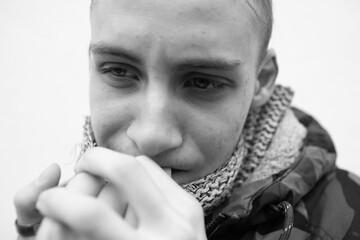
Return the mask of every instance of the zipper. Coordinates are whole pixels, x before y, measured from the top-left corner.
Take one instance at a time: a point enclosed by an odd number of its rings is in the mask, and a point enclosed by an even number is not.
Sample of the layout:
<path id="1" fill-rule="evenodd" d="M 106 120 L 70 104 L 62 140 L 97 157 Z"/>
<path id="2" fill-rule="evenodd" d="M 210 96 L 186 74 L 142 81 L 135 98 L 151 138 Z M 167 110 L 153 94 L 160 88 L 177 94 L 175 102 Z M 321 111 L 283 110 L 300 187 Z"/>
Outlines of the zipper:
<path id="1" fill-rule="evenodd" d="M 275 206 L 273 204 L 272 208 L 277 212 L 282 212 L 285 218 L 284 220 L 284 224 L 279 240 L 288 240 L 290 236 L 292 229 L 294 220 L 294 216 L 293 209 L 290 203 L 284 201 Z M 222 223 L 226 221 L 229 217 L 229 216 L 220 213 L 219 215 L 207 224 L 205 228 L 206 230 L 207 239 L 210 239 L 218 229 Z"/>
<path id="2" fill-rule="evenodd" d="M 229 218 L 229 217 L 225 215 L 220 213 L 219 215 L 207 224 L 206 225 L 205 227 L 206 231 L 207 239 L 210 239 L 217 230 L 222 223 Z"/>
<path id="3" fill-rule="evenodd" d="M 284 174 L 273 182 L 270 183 L 262 188 L 256 193 L 252 196 L 250 202 L 253 202 L 255 198 L 256 198 L 273 185 L 280 181 L 293 171 L 300 163 L 301 162 L 301 158 L 305 155 L 303 151 L 301 151 L 295 164 L 288 169 Z M 218 216 L 211 221 L 205 226 L 207 238 L 210 239 L 213 235 L 218 229 L 221 223 L 222 223 L 230 217 L 221 213 Z M 238 217 L 242 218 L 245 217 L 249 215 L 249 211 L 245 211 L 247 212 L 245 213 Z"/>
<path id="4" fill-rule="evenodd" d="M 250 202 L 252 202 L 259 196 L 269 188 L 273 185 L 281 181 L 292 172 L 293 172 L 295 168 L 299 165 L 305 155 L 304 148 L 303 146 L 300 150 L 300 154 L 298 155 L 296 160 L 294 164 L 288 169 L 278 178 L 274 181 L 263 187 L 256 193 L 251 197 Z M 221 213 L 218 216 L 211 221 L 205 226 L 207 238 L 210 239 L 217 230 L 222 223 L 230 217 Z M 288 224 L 290 231 L 285 231 L 285 236 L 280 236 L 283 237 L 279 239 L 287 239 L 289 236 L 291 231 L 292 225 L 291 223 L 291 228 Z M 247 211 L 238 217 L 243 218 L 249 216 L 249 212 Z M 287 212 L 288 211 L 285 211 L 285 217 Z M 292 207 L 291 210 L 292 212 Z M 293 222 L 293 217 L 292 220 Z"/>
<path id="5" fill-rule="evenodd" d="M 284 217 L 284 224 L 282 232 L 280 236 L 279 240 L 288 240 L 290 236 L 293 226 L 294 220 L 294 216 L 293 209 L 291 205 L 291 204 L 286 201 L 284 201 L 277 205 L 278 210 L 279 210 L 283 213 Z"/>

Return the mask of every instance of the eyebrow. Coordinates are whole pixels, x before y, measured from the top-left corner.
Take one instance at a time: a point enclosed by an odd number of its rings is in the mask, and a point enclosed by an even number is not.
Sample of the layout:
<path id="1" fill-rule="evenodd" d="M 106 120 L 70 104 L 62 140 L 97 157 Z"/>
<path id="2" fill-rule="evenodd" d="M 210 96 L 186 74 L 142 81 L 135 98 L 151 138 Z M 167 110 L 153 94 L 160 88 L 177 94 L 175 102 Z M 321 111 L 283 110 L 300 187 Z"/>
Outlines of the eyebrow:
<path id="1" fill-rule="evenodd" d="M 207 59 L 189 59 L 184 61 L 176 66 L 176 70 L 181 71 L 194 68 L 208 69 L 221 70 L 235 70 L 240 66 L 242 65 L 242 61 L 236 59 L 218 58 L 209 58 Z"/>
<path id="2" fill-rule="evenodd" d="M 221 70 L 226 71 L 235 70 L 242 65 L 242 61 L 237 59 L 232 59 L 222 58 L 202 58 L 186 59 L 182 61 L 178 64 L 175 64 L 174 69 L 178 71 L 182 71 L 195 68 L 200 69 L 208 69 Z M 133 54 L 130 53 L 126 50 L 120 47 L 116 47 L 105 44 L 101 42 L 97 42 L 99 43 L 94 43 L 90 44 L 89 49 L 89 53 L 97 55 L 110 55 L 119 57 L 124 58 L 137 64 L 143 65 L 143 61 L 142 61 Z"/>
<path id="3" fill-rule="evenodd" d="M 120 57 L 128 60 L 140 65 L 144 64 L 143 63 L 139 58 L 135 57 L 135 54 L 133 54 L 126 50 L 121 48 L 122 47 L 116 47 L 110 46 L 101 42 L 97 43 L 91 43 L 89 47 L 89 54 L 100 55 L 110 55 Z"/>

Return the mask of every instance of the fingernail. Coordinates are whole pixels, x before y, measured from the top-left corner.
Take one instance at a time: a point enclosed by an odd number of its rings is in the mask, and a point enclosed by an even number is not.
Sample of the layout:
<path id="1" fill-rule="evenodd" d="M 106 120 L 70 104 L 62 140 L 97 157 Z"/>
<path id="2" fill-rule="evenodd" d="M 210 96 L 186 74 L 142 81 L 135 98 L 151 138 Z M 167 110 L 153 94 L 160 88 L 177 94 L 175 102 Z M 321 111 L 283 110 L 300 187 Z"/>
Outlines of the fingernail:
<path id="1" fill-rule="evenodd" d="M 172 169 L 170 168 L 163 168 L 163 169 L 166 173 L 167 175 L 171 177 L 172 175 Z"/>

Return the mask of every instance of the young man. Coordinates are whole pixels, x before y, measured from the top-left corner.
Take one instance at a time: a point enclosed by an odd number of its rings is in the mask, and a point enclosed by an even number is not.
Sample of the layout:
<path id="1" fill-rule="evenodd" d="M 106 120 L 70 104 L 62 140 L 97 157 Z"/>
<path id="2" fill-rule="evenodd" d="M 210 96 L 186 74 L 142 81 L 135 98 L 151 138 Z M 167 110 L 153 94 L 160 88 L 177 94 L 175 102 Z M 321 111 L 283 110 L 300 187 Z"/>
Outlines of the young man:
<path id="1" fill-rule="evenodd" d="M 16 222 L 21 239 L 36 234 L 36 239 L 278 239 L 360 239 L 360 219 L 358 205 L 360 195 L 359 178 L 335 168 L 335 149 L 328 135 L 310 116 L 289 107 L 293 93 L 290 89 L 275 85 L 278 68 L 274 52 L 267 49 L 272 23 L 271 2 L 260 0 L 226 0 L 168 1 L 94 0 L 91 9 L 90 82 L 90 101 L 91 117 L 86 121 L 83 152 L 76 166 L 77 175 L 64 187 L 57 187 L 60 174 L 58 166 L 53 165 L 35 181 L 17 194 L 15 201 L 18 217 Z"/>

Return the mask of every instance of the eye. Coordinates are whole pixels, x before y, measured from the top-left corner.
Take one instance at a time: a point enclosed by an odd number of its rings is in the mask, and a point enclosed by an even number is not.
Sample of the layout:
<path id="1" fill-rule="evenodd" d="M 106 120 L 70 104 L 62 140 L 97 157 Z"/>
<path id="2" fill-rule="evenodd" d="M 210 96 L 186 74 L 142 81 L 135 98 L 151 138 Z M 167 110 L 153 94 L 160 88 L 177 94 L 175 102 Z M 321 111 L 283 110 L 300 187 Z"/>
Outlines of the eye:
<path id="1" fill-rule="evenodd" d="M 139 79 L 138 75 L 135 70 L 134 70 L 129 67 L 111 66 L 107 66 L 102 69 L 102 73 L 107 74 L 115 78 L 121 79 L 124 78 Z"/>
<path id="2" fill-rule="evenodd" d="M 109 72 L 111 72 L 111 74 L 117 77 L 124 77 L 126 76 L 128 72 L 127 70 L 122 68 L 118 68 L 112 67 L 113 68 L 109 68 Z"/>
<path id="3" fill-rule="evenodd" d="M 185 82 L 184 87 L 189 87 L 201 90 L 206 90 L 217 89 L 221 88 L 225 86 L 225 84 L 220 81 L 210 79 L 201 77 L 195 77 L 190 79 Z"/>
<path id="4" fill-rule="evenodd" d="M 134 87 L 138 86 L 140 82 L 139 80 L 141 79 L 140 71 L 136 68 L 128 64 L 122 63 L 118 63 L 108 62 L 103 64 L 98 67 L 98 71 L 100 74 L 104 82 L 111 86 L 115 88 L 126 89 L 134 89 Z"/>

